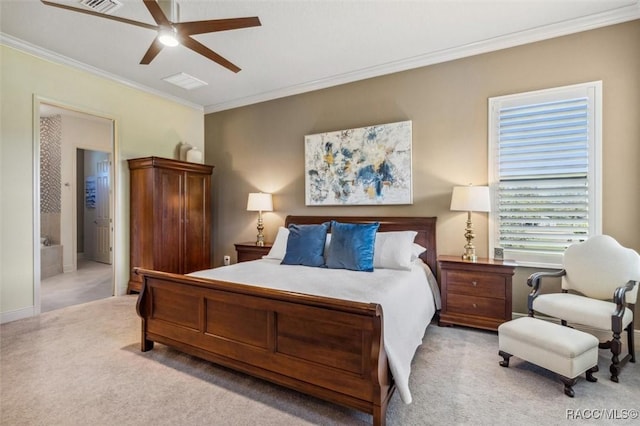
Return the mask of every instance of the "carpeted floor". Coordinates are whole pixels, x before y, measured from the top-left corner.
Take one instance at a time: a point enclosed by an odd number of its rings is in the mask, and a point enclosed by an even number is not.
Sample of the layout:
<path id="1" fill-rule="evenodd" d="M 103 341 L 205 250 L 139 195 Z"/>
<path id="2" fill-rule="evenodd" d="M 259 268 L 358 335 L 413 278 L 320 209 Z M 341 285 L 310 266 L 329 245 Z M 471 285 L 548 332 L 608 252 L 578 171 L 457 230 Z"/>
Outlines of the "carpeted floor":
<path id="1" fill-rule="evenodd" d="M 1 326 L 0 391 L 0 424 L 5 425 L 264 425 L 337 424 L 355 425 L 371 423 L 370 416 L 309 397 L 192 357 L 158 344 L 153 351 L 143 353 L 139 351 L 140 324 L 135 312 L 136 296 L 122 296 L 65 308 Z M 431 324 L 414 359 L 410 384 L 414 402 L 409 405 L 402 404 L 396 392 L 389 406 L 386 423 L 393 425 L 452 425 L 583 424 L 586 416 L 615 416 L 615 424 L 639 424 L 637 419 L 627 419 L 640 409 L 640 363 L 625 365 L 618 385 L 608 379 L 609 353 L 601 349 L 597 384 L 580 379 L 575 387 L 576 395 L 572 400 L 563 394 L 562 385 L 553 374 L 512 357 L 509 369 L 498 366 L 497 333 L 461 328 L 442 328 Z M 612 424 L 613 420 L 586 421 L 591 424 Z"/>

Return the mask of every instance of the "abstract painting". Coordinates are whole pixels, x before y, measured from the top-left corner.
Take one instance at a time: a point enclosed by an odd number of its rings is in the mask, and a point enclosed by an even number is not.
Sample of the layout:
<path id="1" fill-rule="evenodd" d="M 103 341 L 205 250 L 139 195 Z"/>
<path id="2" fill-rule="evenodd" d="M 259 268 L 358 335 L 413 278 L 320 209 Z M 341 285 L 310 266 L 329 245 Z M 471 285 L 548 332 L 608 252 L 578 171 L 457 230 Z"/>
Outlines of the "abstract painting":
<path id="1" fill-rule="evenodd" d="M 306 205 L 311 206 L 412 204 L 412 121 L 401 122 L 309 135 L 305 136 L 305 191 Z"/>

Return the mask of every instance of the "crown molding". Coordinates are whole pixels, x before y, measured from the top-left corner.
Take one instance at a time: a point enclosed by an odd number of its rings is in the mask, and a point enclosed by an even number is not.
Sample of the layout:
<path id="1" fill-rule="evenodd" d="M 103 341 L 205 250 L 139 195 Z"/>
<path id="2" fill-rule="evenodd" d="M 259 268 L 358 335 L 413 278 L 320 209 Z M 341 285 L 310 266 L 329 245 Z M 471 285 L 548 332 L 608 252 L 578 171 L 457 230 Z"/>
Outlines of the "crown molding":
<path id="1" fill-rule="evenodd" d="M 186 100 L 148 87 L 126 79 L 84 63 L 59 54 L 22 40 L 2 32 L 0 32 L 0 44 L 7 46 L 47 61 L 71 67 L 115 82 L 134 89 L 139 90 L 194 109 L 203 112 L 203 106 Z"/>
<path id="2" fill-rule="evenodd" d="M 205 114 L 217 112 L 317 90 L 366 79 L 408 70 L 508 48 L 612 25 L 633 20 L 640 18 L 640 2 L 636 1 L 633 4 L 598 14 L 544 26 L 468 44 L 427 54 L 392 62 L 297 85 L 289 86 L 255 95 L 210 105 L 204 107 Z"/>

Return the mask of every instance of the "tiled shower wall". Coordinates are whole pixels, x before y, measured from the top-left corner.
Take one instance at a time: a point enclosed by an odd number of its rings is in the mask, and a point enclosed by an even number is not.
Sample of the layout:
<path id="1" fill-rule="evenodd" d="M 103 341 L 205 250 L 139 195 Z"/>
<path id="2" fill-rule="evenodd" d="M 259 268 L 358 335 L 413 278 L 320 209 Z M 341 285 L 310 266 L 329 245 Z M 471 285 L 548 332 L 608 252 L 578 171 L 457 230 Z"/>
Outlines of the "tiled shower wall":
<path id="1" fill-rule="evenodd" d="M 41 117 L 40 122 L 40 189 L 41 237 L 47 237 L 50 244 L 60 244 L 61 239 L 60 232 L 61 198 L 61 150 L 62 121 L 60 115 L 55 115 L 48 117 Z"/>

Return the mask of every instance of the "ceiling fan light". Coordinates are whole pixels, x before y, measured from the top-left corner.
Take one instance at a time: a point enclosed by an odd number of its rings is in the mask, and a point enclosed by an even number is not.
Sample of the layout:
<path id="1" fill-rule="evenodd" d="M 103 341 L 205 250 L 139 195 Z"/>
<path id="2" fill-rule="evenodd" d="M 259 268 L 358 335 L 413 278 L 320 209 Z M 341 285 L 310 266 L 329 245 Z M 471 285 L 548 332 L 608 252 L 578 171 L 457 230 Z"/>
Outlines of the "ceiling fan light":
<path id="1" fill-rule="evenodd" d="M 159 32 L 158 39 L 163 45 L 170 47 L 177 46 L 179 43 L 176 37 L 176 33 L 175 29 L 161 29 Z"/>

